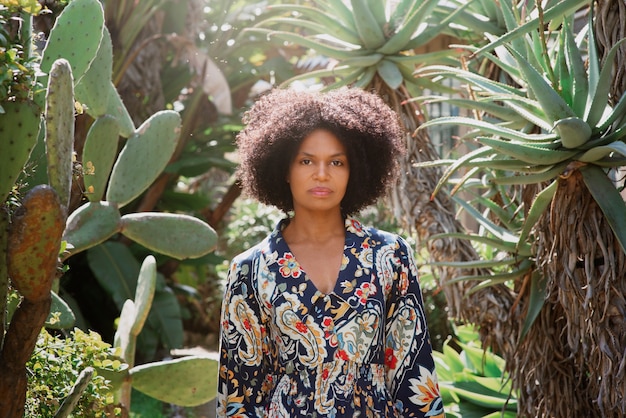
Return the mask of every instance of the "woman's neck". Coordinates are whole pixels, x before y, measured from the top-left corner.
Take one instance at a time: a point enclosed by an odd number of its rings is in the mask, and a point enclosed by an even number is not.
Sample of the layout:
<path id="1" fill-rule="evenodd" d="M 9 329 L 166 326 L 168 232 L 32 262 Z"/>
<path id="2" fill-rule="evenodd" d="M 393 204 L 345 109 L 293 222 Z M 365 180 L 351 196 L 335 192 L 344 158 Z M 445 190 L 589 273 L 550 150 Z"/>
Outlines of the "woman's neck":
<path id="1" fill-rule="evenodd" d="M 304 241 L 310 242 L 325 242 L 334 237 L 345 235 L 344 220 L 340 212 L 332 214 L 313 214 L 306 212 L 298 212 L 293 216 L 283 232 L 283 235 L 288 243 L 296 243 Z"/>

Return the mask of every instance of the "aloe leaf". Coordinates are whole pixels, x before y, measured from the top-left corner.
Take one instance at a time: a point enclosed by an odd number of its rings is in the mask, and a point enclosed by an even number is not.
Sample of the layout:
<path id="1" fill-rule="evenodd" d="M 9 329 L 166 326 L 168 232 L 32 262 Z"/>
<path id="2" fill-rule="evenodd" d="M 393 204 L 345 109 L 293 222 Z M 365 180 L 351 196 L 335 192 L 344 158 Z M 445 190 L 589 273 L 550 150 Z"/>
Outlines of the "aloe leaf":
<path id="1" fill-rule="evenodd" d="M 350 30 L 357 35 L 357 31 L 355 21 L 355 17 L 351 10 L 343 1 L 327 0 L 318 0 L 317 2 L 325 11 L 327 15 L 337 19 L 340 23 L 341 21 L 345 27 Z M 356 45 L 360 45 L 360 42 L 355 42 Z"/>
<path id="2" fill-rule="evenodd" d="M 545 303 L 547 284 L 547 280 L 541 276 L 541 273 L 536 269 L 531 276 L 529 301 L 528 304 L 528 308 L 521 331 L 519 340 L 522 341 L 527 334 L 540 312 Z"/>
<path id="3" fill-rule="evenodd" d="M 370 84 L 374 77 L 377 71 L 377 68 L 372 66 L 365 69 L 359 79 L 355 80 L 354 87 L 359 88 L 365 88 Z"/>
<path id="4" fill-rule="evenodd" d="M 360 45 L 360 40 L 354 28 L 343 25 L 340 21 L 336 19 L 336 15 L 326 13 L 318 8 L 302 5 L 288 4 L 290 5 L 271 5 L 267 7 L 271 10 L 285 11 L 291 13 L 296 11 L 322 27 L 327 29 L 318 33 L 322 34 L 326 33 L 334 37 L 355 45 Z M 262 24 L 271 23 L 273 19 L 268 19 L 260 23 Z M 300 25 L 306 20 L 298 18 L 298 25 Z"/>
<path id="5" fill-rule="evenodd" d="M 595 83 L 595 89 L 590 89 L 589 93 L 592 94 L 592 99 L 585 119 L 589 126 L 596 126 L 601 119 L 607 107 L 608 96 L 611 84 L 613 81 L 613 64 L 615 56 L 619 48 L 626 41 L 625 37 L 614 44 L 607 56 L 605 60 L 605 63 L 600 72 L 598 78 L 597 83 Z"/>
<path id="6" fill-rule="evenodd" d="M 389 60 L 384 59 L 378 63 L 377 68 L 377 72 L 383 80 L 392 90 L 396 90 L 403 82 L 404 78 L 399 70 L 397 65 Z"/>
<path id="7" fill-rule="evenodd" d="M 496 40 L 481 48 L 477 53 L 483 53 L 491 50 L 498 46 L 502 45 L 534 30 L 536 30 L 539 24 L 539 18 L 534 18 L 521 25 L 515 22 L 513 27 L 509 27 L 509 32 L 502 36 Z M 585 5 L 589 3 L 589 0 L 563 0 L 552 7 L 544 10 L 543 17 L 545 23 L 552 19 L 561 16 L 566 16 L 571 14 Z M 505 8 L 503 6 L 503 14 Z"/>
<path id="8" fill-rule="evenodd" d="M 598 131 L 602 132 L 606 131 L 610 126 L 616 123 L 615 129 L 619 129 L 625 125 L 624 120 L 626 116 L 626 94 L 623 94 L 613 109 L 607 117 L 603 120 L 599 122 Z"/>
<path id="9" fill-rule="evenodd" d="M 529 164 L 546 165 L 556 164 L 571 158 L 579 152 L 575 150 L 569 150 L 565 151 L 553 149 L 548 149 L 526 144 L 500 140 L 499 139 L 484 137 L 478 137 L 477 141 L 503 154 L 529 163 Z"/>
<path id="10" fill-rule="evenodd" d="M 501 185 L 522 185 L 537 184 L 553 180 L 565 171 L 570 161 L 566 161 L 560 164 L 556 164 L 549 169 L 544 171 L 513 176 L 506 176 L 496 177 L 491 180 L 494 184 Z"/>
<path id="11" fill-rule="evenodd" d="M 515 58 L 526 80 L 527 85 L 531 89 L 541 106 L 549 120 L 553 123 L 559 120 L 575 116 L 573 111 L 563 99 L 534 67 L 521 55 L 512 49 L 509 50 Z"/>
<path id="12" fill-rule="evenodd" d="M 612 143 L 604 146 L 599 146 L 592 148 L 585 152 L 582 156 L 578 158 L 578 161 L 592 163 L 605 157 L 613 153 L 621 154 L 619 155 L 626 157 L 626 143 L 620 141 L 616 141 Z"/>
<path id="13" fill-rule="evenodd" d="M 431 194 L 431 200 L 433 200 L 436 195 L 448 180 L 452 174 L 453 174 L 461 167 L 465 165 L 472 159 L 485 154 L 491 152 L 490 148 L 482 147 L 462 156 L 449 166 L 447 170 L 443 173 L 433 191 Z"/>
<path id="14" fill-rule="evenodd" d="M 530 233 L 530 232 L 552 201 L 558 187 L 558 181 L 553 181 L 551 184 L 536 195 L 532 203 L 527 215 L 519 237 L 518 245 L 525 242 Z"/>
<path id="15" fill-rule="evenodd" d="M 476 234 L 454 233 L 444 233 L 442 234 L 436 234 L 429 238 L 429 240 L 433 240 L 445 238 L 449 238 L 462 239 L 486 245 L 487 246 L 492 247 L 498 250 L 512 253 L 516 253 L 516 243 L 508 242 L 498 239 Z M 518 254 L 523 257 L 531 255 L 530 248 L 518 250 Z"/>
<path id="16" fill-rule="evenodd" d="M 496 393 L 489 391 L 489 394 L 485 394 L 481 393 L 481 388 L 478 384 L 470 382 L 455 382 L 453 390 L 463 399 L 474 404 L 488 408 L 492 410 L 496 409 L 499 410 L 506 407 L 510 404 L 508 407 L 517 408 L 516 401 L 514 400 L 509 400 L 508 395 Z"/>
<path id="17" fill-rule="evenodd" d="M 488 352 L 477 346 L 464 343 L 459 341 L 458 344 L 463 351 L 463 353 L 468 359 L 474 370 L 480 375 L 487 377 L 493 377 L 500 378 L 506 362 L 500 357 L 495 354 Z M 491 390 L 495 396 L 500 395 L 498 390 L 489 389 Z"/>
<path id="18" fill-rule="evenodd" d="M 471 281 L 482 281 L 477 285 L 472 287 L 469 293 L 472 294 L 479 290 L 498 284 L 506 283 L 522 277 L 530 272 L 532 268 L 528 263 L 531 261 L 523 260 L 519 268 L 514 269 L 511 271 L 501 273 L 469 275 L 457 276 L 450 280 L 446 281 L 446 285 L 460 282 Z"/>
<path id="19" fill-rule="evenodd" d="M 372 13 L 367 0 L 350 0 L 352 8 L 356 30 L 362 42 L 360 44 L 364 46 L 366 50 L 375 50 L 380 47 L 385 43 L 385 36 L 381 27 Z"/>
<path id="20" fill-rule="evenodd" d="M 290 84 L 296 81 L 303 80 L 308 80 L 313 78 L 330 77 L 339 78 L 338 84 L 341 83 L 349 84 L 356 80 L 365 70 L 361 67 L 353 67 L 340 65 L 342 66 L 335 67 L 331 69 L 323 69 L 305 72 L 295 76 L 285 81 L 278 86 L 281 88 L 285 88 Z M 325 90 L 331 90 L 330 88 L 326 87 Z"/>
<path id="21" fill-rule="evenodd" d="M 591 165 L 584 167 L 580 170 L 587 188 L 602 211 L 606 219 L 617 239 L 622 250 L 626 255 L 626 215 L 626 205 L 622 197 L 614 185 L 601 168 Z"/>
<path id="22" fill-rule="evenodd" d="M 557 138 L 556 134 L 527 134 L 515 130 L 502 127 L 498 125 L 475 119 L 464 117 L 449 116 L 451 117 L 443 117 L 428 121 L 421 125 L 423 127 L 428 127 L 438 125 L 457 125 L 466 126 L 480 130 L 482 132 L 492 134 L 506 139 L 529 142 L 534 141 L 538 142 L 543 141 L 550 141 Z"/>
<path id="23" fill-rule="evenodd" d="M 470 204 L 464 200 L 453 195 L 453 200 L 458 204 L 484 228 L 496 238 L 508 243 L 514 244 L 520 241 L 518 237 L 506 229 L 492 222 L 491 220 L 484 216 Z"/>
<path id="24" fill-rule="evenodd" d="M 298 34 L 282 31 L 275 31 L 258 28 L 245 29 L 245 32 L 259 35 L 270 41 L 286 41 L 309 48 L 329 57 L 341 60 L 351 56 L 359 56 L 368 55 L 366 52 L 358 50 L 343 48 L 337 48 L 321 42 Z"/>
<path id="25" fill-rule="evenodd" d="M 404 20 L 401 27 L 388 39 L 382 47 L 378 49 L 378 52 L 391 55 L 407 49 L 408 43 L 418 29 L 431 14 L 433 9 L 437 6 L 438 0 L 425 0 L 420 3 L 415 1 L 412 5 L 418 7 L 414 7 L 408 12 L 410 13 Z"/>
<path id="26" fill-rule="evenodd" d="M 459 261 L 444 261 L 428 263 L 429 266 L 438 266 L 451 267 L 465 269 L 478 269 L 498 267 L 510 265 L 514 264 L 519 262 L 519 258 L 511 257 L 512 258 L 496 259 L 479 260 Z"/>
<path id="27" fill-rule="evenodd" d="M 567 19 L 565 25 L 562 31 L 565 43 L 565 57 L 572 81 L 572 108 L 578 117 L 583 118 L 588 98 L 588 85 L 587 72 L 585 67 L 585 63 L 572 31 L 571 26 Z"/>

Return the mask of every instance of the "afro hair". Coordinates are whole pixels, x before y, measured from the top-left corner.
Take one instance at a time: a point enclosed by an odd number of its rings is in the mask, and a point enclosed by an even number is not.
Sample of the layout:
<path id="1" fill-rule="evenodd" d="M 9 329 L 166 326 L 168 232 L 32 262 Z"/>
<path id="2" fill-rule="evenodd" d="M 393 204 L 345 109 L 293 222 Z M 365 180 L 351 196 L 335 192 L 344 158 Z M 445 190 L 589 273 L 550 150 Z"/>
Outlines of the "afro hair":
<path id="1" fill-rule="evenodd" d="M 398 159 L 404 151 L 402 138 L 403 132 L 397 115 L 378 95 L 356 88 L 342 88 L 324 93 L 276 89 L 263 96 L 244 114 L 243 121 L 246 127 L 237 135 L 237 143 L 240 160 L 238 178 L 245 193 L 265 204 L 273 205 L 286 212 L 293 210 L 292 196 L 289 185 L 286 181 L 290 164 L 295 156 L 300 144 L 307 135 L 318 129 L 325 129 L 337 136 L 347 150 L 350 172 L 347 190 L 341 204 L 343 215 L 350 215 L 373 203 L 384 194 L 397 175 Z"/>

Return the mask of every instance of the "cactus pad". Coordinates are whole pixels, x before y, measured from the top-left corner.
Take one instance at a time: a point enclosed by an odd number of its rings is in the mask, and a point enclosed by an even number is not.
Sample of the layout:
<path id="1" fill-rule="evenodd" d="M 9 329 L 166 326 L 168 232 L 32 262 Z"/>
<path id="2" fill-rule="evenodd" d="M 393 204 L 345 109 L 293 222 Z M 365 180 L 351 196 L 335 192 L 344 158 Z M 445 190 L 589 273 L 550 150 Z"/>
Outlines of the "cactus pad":
<path id="1" fill-rule="evenodd" d="M 15 182 L 28 159 L 33 148 L 36 144 L 40 128 L 40 113 L 36 105 L 31 102 L 11 102 L 3 103 L 2 106 L 5 110 L 5 114 L 0 114 L 0 202 L 3 202 L 11 191 Z"/>
<path id="2" fill-rule="evenodd" d="M 138 336 L 141 331 L 150 311 L 155 292 L 157 275 L 156 262 L 154 256 L 147 256 L 143 261 L 138 278 L 138 281 L 134 300 L 136 311 L 135 318 L 130 331 L 133 336 Z"/>
<path id="3" fill-rule="evenodd" d="M 47 168 L 49 183 L 56 191 L 62 204 L 68 206 L 71 192 L 74 132 L 74 100 L 72 70 L 67 60 L 60 58 L 54 62 L 49 75 L 45 114 L 46 132 L 46 155 L 48 164 Z"/>
<path id="4" fill-rule="evenodd" d="M 110 34 L 105 25 L 103 32 L 103 36 L 96 56 L 88 70 L 75 88 L 76 99 L 86 106 L 86 112 L 95 119 L 105 114 L 108 108 L 109 98 L 111 95 L 109 87 L 112 75 L 113 48 Z"/>
<path id="5" fill-rule="evenodd" d="M 164 110 L 156 113 L 146 120 L 127 141 L 114 165 L 106 196 L 106 200 L 118 203 L 121 208 L 137 197 L 148 188 L 165 168 L 176 148 L 180 135 L 181 117 L 176 111 Z"/>
<path id="6" fill-rule="evenodd" d="M 90 66 L 96 55 L 103 35 L 104 19 L 104 11 L 99 0 L 74 0 L 68 4 L 56 20 L 42 54 L 41 69 L 44 73 L 49 73 L 54 62 L 61 57 L 67 59 L 71 65 L 74 80 L 77 84 Z"/>
<path id="7" fill-rule="evenodd" d="M 44 326 L 51 329 L 69 329 L 74 326 L 76 318 L 73 312 L 67 303 L 53 291 L 51 293 L 52 301 L 49 315 Z"/>
<path id="8" fill-rule="evenodd" d="M 67 241 L 69 255 L 73 255 L 103 242 L 121 229 L 120 212 L 114 204 L 107 202 L 89 202 L 76 210 L 68 217 L 65 231 L 63 235 L 63 240 Z"/>
<path id="9" fill-rule="evenodd" d="M 112 81 L 109 81 L 108 106 L 106 113 L 113 116 L 118 121 L 120 134 L 123 138 L 129 138 L 135 131 L 135 126 L 133 121 L 115 86 Z"/>
<path id="10" fill-rule="evenodd" d="M 190 356 L 178 359 L 151 363 L 135 367 L 130 370 L 133 388 L 142 392 L 163 402 L 190 407 L 201 405 L 215 398 L 217 391 L 218 361 L 207 357 Z"/>
<path id="11" fill-rule="evenodd" d="M 24 297 L 32 302 L 38 302 L 50 297 L 52 284 L 57 272 L 58 256 L 61 244 L 61 239 L 65 224 L 66 214 L 54 189 L 46 185 L 39 185 L 30 190 L 26 195 L 20 208 L 15 212 L 9 233 L 7 265 L 9 276 L 14 286 Z"/>
<path id="12" fill-rule="evenodd" d="M 85 141 L 82 158 L 83 176 L 86 197 L 92 202 L 97 202 L 103 199 L 104 194 L 111 170 L 117 154 L 119 135 L 119 127 L 116 120 L 112 117 L 107 115 L 99 118 L 93 123 L 88 132 Z"/>
<path id="13" fill-rule="evenodd" d="M 187 215 L 149 212 L 122 215 L 122 234 L 149 249 L 171 257 L 179 259 L 200 257 L 209 253 L 214 250 L 217 242 L 217 234 L 208 224 L 194 217 Z"/>

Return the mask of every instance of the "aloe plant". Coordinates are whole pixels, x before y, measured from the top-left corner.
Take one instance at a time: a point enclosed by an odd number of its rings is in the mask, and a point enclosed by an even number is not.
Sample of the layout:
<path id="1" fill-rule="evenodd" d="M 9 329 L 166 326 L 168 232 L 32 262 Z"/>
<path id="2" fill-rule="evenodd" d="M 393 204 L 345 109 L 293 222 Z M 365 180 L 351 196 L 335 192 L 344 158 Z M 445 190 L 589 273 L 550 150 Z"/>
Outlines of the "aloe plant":
<path id="1" fill-rule="evenodd" d="M 474 117 L 450 117 L 428 121 L 422 127 L 452 124 L 467 127 L 463 140 L 471 150 L 458 158 L 427 163 L 447 167 L 433 193 L 442 193 L 448 182 L 453 182 L 452 194 L 465 189 L 478 198 L 475 204 L 458 199 L 460 206 L 478 220 L 481 227 L 478 234 L 464 234 L 464 238 L 476 243 L 485 242 L 500 250 L 481 263 L 501 267 L 499 272 L 474 278 L 483 286 L 505 282 L 515 291 L 517 315 L 524 324 L 518 334 L 517 349 L 504 354 L 516 388 L 520 389 L 520 412 L 525 415 L 604 414 L 623 409 L 614 396 L 606 395 L 624 383 L 616 368 L 624 348 L 616 341 L 606 345 L 618 326 L 614 320 L 601 320 L 601 313 L 590 306 L 602 307 L 601 312 L 621 311 L 625 304 L 619 300 L 625 271 L 624 258 L 626 251 L 626 206 L 620 193 L 621 181 L 615 173 L 626 161 L 625 134 L 626 98 L 608 98 L 613 59 L 623 40 L 615 45 L 602 64 L 597 54 L 593 26 L 593 8 L 589 15 L 590 23 L 578 33 L 573 32 L 574 9 L 587 6 L 588 2 L 548 2 L 548 6 L 561 9 L 564 14 L 549 14 L 540 8 L 528 12 L 533 19 L 526 21 L 511 1 L 503 1 L 500 8 L 509 32 L 499 37 L 488 36 L 488 45 L 467 46 L 470 68 L 477 69 L 474 61 L 488 62 L 499 70 L 499 80 L 492 80 L 478 72 L 450 66 L 430 66 L 416 70 L 416 75 L 438 81 L 449 78 L 457 79 L 467 86 L 469 93 L 452 99 L 425 97 L 421 100 L 448 100 L 458 106 L 473 110 Z M 558 358 L 567 358 L 567 372 L 558 378 L 547 372 L 559 362 Z M 563 330 L 563 338 L 549 336 L 555 326 Z M 536 354 L 546 345 L 553 354 L 546 357 Z M 511 219 L 501 216 L 511 209 L 516 213 Z M 577 382 L 586 380 L 583 397 Z M 498 199 L 485 199 L 490 193 Z"/>
<path id="2" fill-rule="evenodd" d="M 451 337 L 447 339 L 441 351 L 434 351 L 433 355 L 437 368 L 440 390 L 447 416 L 469 418 L 475 417 L 504 418 L 513 418 L 517 416 L 517 394 L 513 389 L 510 377 L 506 370 L 505 361 L 502 357 L 481 346 L 479 334 L 473 326 L 462 325 L 454 328 L 456 339 Z"/>

